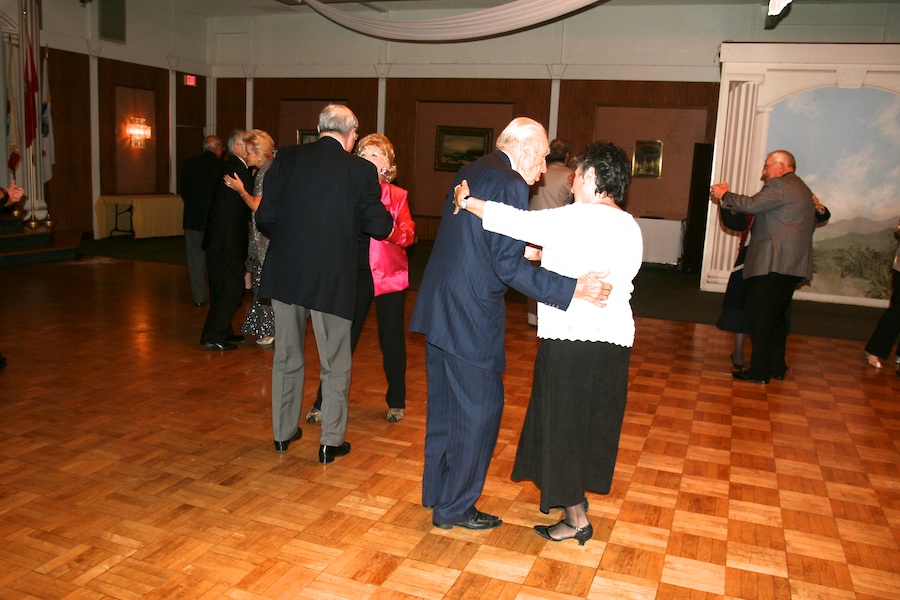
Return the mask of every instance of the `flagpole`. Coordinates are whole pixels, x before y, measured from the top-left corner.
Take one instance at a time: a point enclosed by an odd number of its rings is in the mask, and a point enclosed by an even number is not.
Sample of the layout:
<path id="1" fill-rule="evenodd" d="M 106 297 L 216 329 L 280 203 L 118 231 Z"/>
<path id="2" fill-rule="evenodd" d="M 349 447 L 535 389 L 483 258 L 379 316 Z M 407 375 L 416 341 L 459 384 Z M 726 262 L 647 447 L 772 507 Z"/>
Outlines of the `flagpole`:
<path id="1" fill-rule="evenodd" d="M 54 140 L 52 130 L 52 124 L 50 112 L 49 77 L 49 48 L 44 47 L 43 59 L 41 63 L 41 91 L 40 95 L 41 117 L 41 147 L 40 161 L 41 165 L 41 189 L 46 193 L 46 182 L 52 175 L 52 165 L 55 160 L 55 152 L 53 148 Z M 51 219 L 49 205 L 45 194 L 44 201 L 47 206 L 44 225 L 49 228 L 55 224 Z M 46 125 L 48 134 L 47 141 L 49 148 L 45 148 L 44 129 Z M 45 162 L 45 154 L 50 164 L 50 170 Z M 44 101 L 47 103 L 45 108 Z"/>
<path id="2" fill-rule="evenodd" d="M 28 53 L 30 32 L 29 34 L 30 23 L 29 16 L 30 8 L 28 0 L 20 0 L 19 4 L 20 10 L 20 29 L 19 58 L 22 81 L 23 109 L 23 114 L 27 115 L 29 98 L 28 85 Z M 24 135 L 24 159 L 22 165 L 24 186 L 26 190 L 30 207 L 28 219 L 25 223 L 33 229 L 39 225 L 35 213 L 35 191 L 33 177 L 33 167 L 31 159 L 31 148 L 28 144 L 28 120 L 26 116 L 23 120 L 24 126 L 22 131 Z"/>
<path id="3" fill-rule="evenodd" d="M 36 215 L 37 208 L 36 203 L 43 200 L 44 195 L 40 178 L 40 168 L 34 156 L 39 156 L 40 136 L 37 117 L 40 113 L 40 86 L 33 54 L 34 44 L 39 32 L 39 21 L 34 0 L 20 0 L 21 15 L 20 28 L 20 53 L 22 66 L 25 118 L 24 132 L 26 143 L 24 167 L 25 178 L 28 183 L 30 206 L 30 216 L 26 224 L 33 229 L 41 224 Z M 28 114 L 35 116 L 29 123 Z M 28 143 L 29 136 L 32 136 L 31 144 Z M 36 85 L 37 91 L 33 89 Z"/>

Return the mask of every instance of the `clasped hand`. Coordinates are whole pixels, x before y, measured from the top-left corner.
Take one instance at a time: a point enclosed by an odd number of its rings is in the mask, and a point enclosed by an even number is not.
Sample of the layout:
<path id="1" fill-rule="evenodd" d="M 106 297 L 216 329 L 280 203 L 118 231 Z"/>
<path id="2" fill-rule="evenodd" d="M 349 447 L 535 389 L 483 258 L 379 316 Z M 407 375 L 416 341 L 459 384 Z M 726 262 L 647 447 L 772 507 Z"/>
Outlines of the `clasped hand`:
<path id="1" fill-rule="evenodd" d="M 609 275 L 609 270 L 605 270 L 600 272 L 594 271 L 588 273 L 578 278 L 575 291 L 573 298 L 579 298 L 599 307 L 605 307 L 605 302 L 608 298 L 612 290 L 612 285 L 602 280 Z"/>
<path id="2" fill-rule="evenodd" d="M 8 199 L 6 203 L 6 207 L 20 201 L 24 194 L 24 189 L 16 184 L 16 181 L 13 179 L 10 184 L 7 188 L 6 191 L 8 195 Z"/>
<path id="3" fill-rule="evenodd" d="M 710 189 L 710 195 L 717 201 L 721 201 L 724 194 L 729 191 L 729 186 L 728 182 L 721 182 L 723 183 L 713 184 Z"/>
<path id="4" fill-rule="evenodd" d="M 467 181 L 463 180 L 461 183 L 454 187 L 454 210 L 453 214 L 455 215 L 459 213 L 461 200 L 470 194 L 470 193 Z"/>

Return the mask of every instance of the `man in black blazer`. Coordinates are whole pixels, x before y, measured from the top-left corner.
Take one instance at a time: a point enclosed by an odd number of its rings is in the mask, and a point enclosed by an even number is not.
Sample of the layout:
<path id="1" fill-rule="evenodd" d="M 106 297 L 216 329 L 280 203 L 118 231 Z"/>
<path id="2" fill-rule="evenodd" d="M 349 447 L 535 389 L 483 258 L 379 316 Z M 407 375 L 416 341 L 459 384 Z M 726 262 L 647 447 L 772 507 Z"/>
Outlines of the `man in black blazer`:
<path id="1" fill-rule="evenodd" d="M 280 148 L 265 178 L 265 192 L 256 213 L 256 224 L 271 237 L 262 273 L 259 296 L 272 299 L 277 338 L 272 371 L 272 411 L 275 449 L 282 452 L 303 434 L 298 426 L 305 373 L 304 338 L 307 316 L 312 320 L 321 366 L 322 402 L 319 462 L 328 463 L 350 451 L 350 444 L 345 441 L 351 364 L 351 328 L 357 293 L 358 242 L 361 232 L 382 240 L 392 232 L 392 218 L 381 202 L 381 190 L 375 165 L 351 153 L 357 138 L 358 120 L 349 107 L 329 104 L 320 114 L 318 128 L 321 137 L 314 143 Z"/>
<path id="2" fill-rule="evenodd" d="M 221 140 L 216 136 L 211 135 L 204 138 L 202 154 L 187 160 L 182 167 L 179 191 L 184 204 L 183 219 L 187 262 L 191 288 L 191 295 L 196 306 L 201 306 L 207 302 L 208 298 L 206 287 L 206 259 L 202 244 L 210 207 L 217 186 L 222 176 L 223 163 L 221 159 L 223 148 Z"/>
<path id="3" fill-rule="evenodd" d="M 411 321 L 410 330 L 425 334 L 428 399 L 422 497 L 424 506 L 433 508 L 433 524 L 440 528 L 490 529 L 503 523 L 498 517 L 481 512 L 474 506 L 481 493 L 499 429 L 504 400 L 502 373 L 505 369 L 504 338 L 506 317 L 504 295 L 510 286 L 549 305 L 566 310 L 574 296 L 598 303 L 608 297 L 610 287 L 602 285 L 596 273 L 575 280 L 534 266 L 524 257 L 525 243 L 483 230 L 480 219 L 454 217 L 453 189 L 448 193 L 438 234 L 424 274 Z M 498 150 L 460 169 L 453 186 L 467 179 L 472 196 L 528 209 L 530 187 L 545 171 L 549 144 L 543 127 L 534 120 L 522 117 L 513 120 L 501 133 L 496 144 Z"/>
<path id="4" fill-rule="evenodd" d="M 244 341 L 243 336 L 234 333 L 231 320 L 240 305 L 242 294 L 249 233 L 249 209 L 239 194 L 225 185 L 223 174 L 228 173 L 237 177 L 243 182 L 245 189 L 252 189 L 253 178 L 245 161 L 246 151 L 242 138 L 244 131 L 234 131 L 229 138 L 228 145 L 231 154 L 219 175 L 209 213 L 203 244 L 206 255 L 210 287 L 210 306 L 201 336 L 200 343 L 208 349 L 221 351 L 237 349 L 236 343 Z"/>
<path id="5" fill-rule="evenodd" d="M 785 361 L 788 310 L 796 287 L 813 276 L 813 255 L 812 238 L 816 225 L 817 206 L 809 189 L 795 173 L 796 163 L 793 155 L 785 150 L 776 150 L 766 157 L 761 178 L 765 183 L 762 189 L 752 197 L 731 193 L 727 181 L 711 186 L 711 195 L 721 203 L 721 207 L 754 216 L 742 277 L 749 283 L 750 336 L 752 343 L 751 365 L 746 371 L 740 370 L 733 373 L 734 379 L 767 384 L 771 378 L 784 379 L 788 370 Z"/>

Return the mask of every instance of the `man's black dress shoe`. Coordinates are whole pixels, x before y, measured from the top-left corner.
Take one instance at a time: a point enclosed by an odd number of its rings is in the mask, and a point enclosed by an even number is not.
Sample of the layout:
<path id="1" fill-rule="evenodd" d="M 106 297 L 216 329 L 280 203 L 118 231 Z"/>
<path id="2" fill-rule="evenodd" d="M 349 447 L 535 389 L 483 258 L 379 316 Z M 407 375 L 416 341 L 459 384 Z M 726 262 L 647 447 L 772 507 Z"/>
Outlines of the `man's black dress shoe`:
<path id="1" fill-rule="evenodd" d="M 298 427 L 296 433 L 289 439 L 285 441 L 274 441 L 275 449 L 278 452 L 284 452 L 288 450 L 290 443 L 302 439 L 302 430 Z"/>
<path id="2" fill-rule="evenodd" d="M 223 351 L 236 350 L 237 346 L 235 344 L 228 342 L 213 342 L 209 343 L 203 343 L 202 346 L 207 349 L 212 350 Z"/>
<path id="3" fill-rule="evenodd" d="M 226 338 L 226 342 L 229 342 L 235 344 L 243 343 L 245 340 L 245 336 L 238 334 L 236 334 Z"/>
<path id="4" fill-rule="evenodd" d="M 345 441 L 340 446 L 335 446 L 321 445 L 319 452 L 319 463 L 326 464 L 333 462 L 336 457 L 340 457 L 349 454 L 351 447 L 350 443 Z"/>
<path id="5" fill-rule="evenodd" d="M 484 530 L 496 528 L 502 525 L 502 521 L 499 517 L 481 512 L 476 510 L 475 516 L 460 522 L 447 524 L 439 523 L 433 521 L 433 526 L 442 529 L 448 530 L 455 526 L 473 530 Z"/>
<path id="6" fill-rule="evenodd" d="M 787 367 L 786 368 L 784 373 L 779 375 L 773 374 L 772 375 L 775 379 L 782 380 L 784 380 L 788 372 L 789 373 L 791 368 Z"/>
<path id="7" fill-rule="evenodd" d="M 750 372 L 743 371 L 732 372 L 732 377 L 737 380 L 750 382 L 754 383 L 767 384 L 769 383 L 769 379 L 759 379 L 749 373 Z"/>

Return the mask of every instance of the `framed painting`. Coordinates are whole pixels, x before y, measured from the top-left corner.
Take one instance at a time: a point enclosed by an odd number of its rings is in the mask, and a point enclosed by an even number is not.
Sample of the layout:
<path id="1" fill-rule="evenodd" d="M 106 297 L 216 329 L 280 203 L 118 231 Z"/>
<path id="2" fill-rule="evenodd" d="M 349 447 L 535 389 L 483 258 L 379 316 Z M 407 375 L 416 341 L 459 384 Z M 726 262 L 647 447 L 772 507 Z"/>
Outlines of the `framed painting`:
<path id="1" fill-rule="evenodd" d="M 317 141 L 319 136 L 317 130 L 305 130 L 297 129 L 297 144 L 305 144 Z"/>
<path id="2" fill-rule="evenodd" d="M 471 162 L 490 152 L 493 139 L 493 129 L 489 128 L 455 127 L 438 125 L 436 129 L 436 140 L 434 170 L 439 171 L 458 171 L 462 166 Z"/>
<path id="3" fill-rule="evenodd" d="M 634 145 L 632 172 L 632 177 L 653 178 L 660 178 L 662 166 L 663 142 L 656 140 L 637 140 Z"/>

